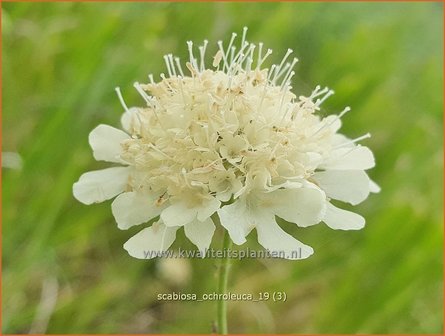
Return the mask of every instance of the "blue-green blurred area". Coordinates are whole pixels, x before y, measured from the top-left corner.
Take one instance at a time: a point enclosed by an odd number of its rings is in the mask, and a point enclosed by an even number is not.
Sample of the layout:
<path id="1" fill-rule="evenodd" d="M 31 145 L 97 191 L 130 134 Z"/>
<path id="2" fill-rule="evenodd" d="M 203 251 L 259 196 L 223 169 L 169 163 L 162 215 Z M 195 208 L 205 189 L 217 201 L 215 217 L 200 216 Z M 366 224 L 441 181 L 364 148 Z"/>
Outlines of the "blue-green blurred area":
<path id="1" fill-rule="evenodd" d="M 315 249 L 315 255 L 305 261 L 265 260 L 247 259 L 233 262 L 230 290 L 237 293 L 286 292 L 287 302 L 229 302 L 229 332 L 245 333 L 441 333 L 443 326 L 443 180 L 443 68 L 442 3 L 6 3 L 2 3 L 2 123 L 2 152 L 18 152 L 23 160 L 22 170 L 2 169 L 3 268 L 2 295 L 3 333 L 210 333 L 215 315 L 215 302 L 162 302 L 157 300 L 157 293 L 177 292 L 202 294 L 216 290 L 217 259 L 195 259 L 139 261 L 128 256 L 122 245 L 138 229 L 119 231 L 111 215 L 110 202 L 85 207 L 72 197 L 72 185 L 84 171 L 107 167 L 93 160 L 87 139 L 89 131 L 102 122 L 118 127 L 122 109 L 113 89 L 120 85 L 128 105 L 144 105 L 132 85 L 135 81 L 145 82 L 148 74 L 165 72 L 162 56 L 171 52 L 184 58 L 187 53 L 185 41 L 209 39 L 212 53 L 216 51 L 216 40 L 227 41 L 232 31 L 241 32 L 243 26 L 249 26 L 249 39 L 275 49 L 270 61 L 278 62 L 288 48 L 292 48 L 299 59 L 294 87 L 295 93 L 307 95 L 318 84 L 332 87 L 337 93 L 324 104 L 320 114 L 337 113 L 349 104 L 353 110 L 343 118 L 343 132 L 353 139 L 370 131 L 372 138 L 364 141 L 375 152 L 377 165 L 369 174 L 383 189 L 355 209 L 368 219 L 366 228 L 360 231 L 332 231 L 323 224 L 304 229 L 284 223 L 284 229 Z M 194 248 L 181 233 L 173 248 Z M 222 232 L 218 230 L 211 246 L 221 247 Z M 259 249 L 254 232 L 246 246 Z"/>

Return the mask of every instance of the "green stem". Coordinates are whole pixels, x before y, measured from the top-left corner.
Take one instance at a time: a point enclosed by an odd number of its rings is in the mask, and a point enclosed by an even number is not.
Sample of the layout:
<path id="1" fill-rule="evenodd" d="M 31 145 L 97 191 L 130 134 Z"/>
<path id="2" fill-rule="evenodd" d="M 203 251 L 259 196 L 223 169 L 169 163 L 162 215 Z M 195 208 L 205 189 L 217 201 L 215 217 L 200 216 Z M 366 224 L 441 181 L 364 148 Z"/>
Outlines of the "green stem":
<path id="1" fill-rule="evenodd" d="M 223 251 L 224 255 L 220 265 L 219 271 L 218 288 L 218 294 L 224 294 L 227 292 L 228 282 L 228 278 L 230 266 L 230 259 L 228 256 L 228 251 L 232 246 L 232 242 L 229 235 L 226 230 L 224 234 L 223 245 Z M 227 300 L 221 300 L 223 299 L 217 301 L 217 325 L 219 334 L 226 335 L 228 334 L 227 319 Z"/>

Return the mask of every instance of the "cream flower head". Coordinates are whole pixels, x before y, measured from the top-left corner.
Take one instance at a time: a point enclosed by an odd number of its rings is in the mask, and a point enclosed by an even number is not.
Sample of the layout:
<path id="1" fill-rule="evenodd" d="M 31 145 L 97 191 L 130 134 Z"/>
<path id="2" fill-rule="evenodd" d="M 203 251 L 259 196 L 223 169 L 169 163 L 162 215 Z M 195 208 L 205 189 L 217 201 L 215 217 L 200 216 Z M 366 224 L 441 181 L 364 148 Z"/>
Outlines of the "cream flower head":
<path id="1" fill-rule="evenodd" d="M 203 252 L 209 247 L 215 230 L 214 220 L 217 215 L 235 244 L 243 244 L 252 229 L 256 229 L 259 243 L 265 248 L 289 259 L 301 259 L 309 257 L 313 252 L 312 248 L 298 241 L 278 226 L 276 216 L 302 227 L 314 225 L 322 221 L 333 229 L 350 230 L 361 229 L 366 222 L 362 216 L 336 207 L 330 201 L 334 199 L 355 205 L 365 200 L 371 192 L 379 190 L 364 171 L 374 166 L 374 157 L 369 148 L 355 144 L 370 135 L 351 140 L 338 133 L 341 126 L 341 118 L 350 108 L 345 109 L 339 114 L 323 118 L 317 114 L 323 101 L 333 94 L 331 90 L 318 87 L 308 96 L 297 96 L 292 91 L 291 81 L 297 59 L 288 60 L 293 50 L 288 50 L 281 62 L 263 69 L 264 62 L 273 51 L 246 41 L 247 27 L 243 31 L 240 47 L 235 46 L 236 33 L 232 36 L 226 48 L 220 40 L 210 69 L 206 68 L 205 57 L 208 41 L 199 47 L 197 57 L 192 42 L 188 42 L 189 60 L 186 64 L 187 75 L 179 60 L 170 54 L 164 56 L 168 75 L 161 74 L 161 80 L 157 83 L 150 74 L 148 84 L 134 83 L 135 88 L 146 102 L 146 107 L 127 107 L 118 88 L 118 96 L 125 110 L 121 120 L 124 131 L 105 125 L 99 125 L 90 133 L 89 140 L 95 159 L 119 164 L 121 166 L 84 173 L 73 187 L 73 194 L 83 204 L 101 202 L 116 197 L 112 204 L 112 212 L 120 229 L 127 229 L 159 217 L 151 226 L 142 230 L 125 243 L 124 247 L 132 257 L 146 259 L 168 249 L 175 239 L 177 229 L 184 227 L 185 235 Z"/>

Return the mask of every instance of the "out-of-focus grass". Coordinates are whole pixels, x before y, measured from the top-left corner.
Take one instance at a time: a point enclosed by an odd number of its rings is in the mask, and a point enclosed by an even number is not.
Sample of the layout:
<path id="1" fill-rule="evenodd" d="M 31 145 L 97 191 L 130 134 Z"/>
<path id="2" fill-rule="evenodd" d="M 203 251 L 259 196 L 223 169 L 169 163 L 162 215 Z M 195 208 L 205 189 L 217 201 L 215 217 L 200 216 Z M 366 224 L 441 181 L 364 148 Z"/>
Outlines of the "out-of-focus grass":
<path id="1" fill-rule="evenodd" d="M 118 126 L 121 108 L 112 88 L 121 86 L 127 101 L 135 105 L 143 103 L 131 86 L 134 81 L 144 81 L 148 72 L 163 72 L 162 55 L 169 52 L 186 56 L 185 41 L 208 39 L 214 43 L 247 24 L 251 41 L 263 41 L 274 50 L 274 61 L 290 46 L 301 60 L 294 85 L 297 92 L 307 95 L 316 84 L 329 85 L 338 93 L 326 103 L 321 113 L 334 113 L 351 104 L 353 111 L 345 117 L 344 132 L 353 138 L 370 130 L 374 137 L 366 142 L 376 152 L 377 166 L 370 174 L 382 187 L 382 192 L 356 208 L 367 218 L 367 227 L 359 232 L 337 232 L 320 225 L 304 230 L 285 223 L 284 228 L 316 249 L 316 254 L 308 260 L 297 262 L 277 260 L 242 260 L 234 263 L 230 287 L 233 292 L 285 291 L 289 299 L 284 303 L 230 302 L 229 307 L 231 332 L 325 333 L 441 333 L 443 316 L 442 137 L 443 72 L 442 5 L 435 3 L 373 4 L 367 3 L 186 3 L 2 3 L 3 43 L 3 151 L 18 151 L 25 161 L 22 171 L 3 170 L 3 303 L 3 332 L 94 333 L 180 332 L 209 333 L 215 310 L 215 302 L 157 302 L 156 293 L 173 291 L 203 293 L 215 290 L 216 260 L 182 260 L 173 265 L 160 260 L 140 261 L 130 258 L 120 246 L 138 229 L 122 232 L 116 228 L 108 203 L 86 207 L 72 199 L 71 186 L 83 172 L 107 166 L 93 161 L 87 142 L 88 132 L 100 122 Z M 192 248 L 181 234 L 174 247 Z M 220 231 L 212 242 L 215 248 L 220 246 Z M 258 248 L 253 233 L 248 247 Z M 51 298 L 57 298 L 55 308 L 51 309 Z"/>

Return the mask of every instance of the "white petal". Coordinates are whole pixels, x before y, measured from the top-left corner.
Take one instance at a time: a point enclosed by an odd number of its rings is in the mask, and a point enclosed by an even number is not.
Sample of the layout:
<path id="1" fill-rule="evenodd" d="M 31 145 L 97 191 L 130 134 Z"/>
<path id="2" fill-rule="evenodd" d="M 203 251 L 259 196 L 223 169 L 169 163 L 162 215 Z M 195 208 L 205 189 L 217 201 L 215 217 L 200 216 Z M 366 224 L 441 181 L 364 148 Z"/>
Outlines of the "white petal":
<path id="1" fill-rule="evenodd" d="M 127 192 L 119 195 L 112 203 L 112 212 L 115 218 L 119 228 L 124 230 L 136 225 L 146 222 L 160 214 L 164 207 L 156 205 L 157 196 L 147 195 L 141 192 Z"/>
<path id="2" fill-rule="evenodd" d="M 195 219 L 197 214 L 198 208 L 190 208 L 186 206 L 184 202 L 176 202 L 171 205 L 161 212 L 161 217 L 166 226 L 174 227 L 175 226 L 182 226 L 189 223 Z"/>
<path id="3" fill-rule="evenodd" d="M 101 124 L 91 131 L 89 135 L 89 141 L 90 145 L 93 150 L 93 155 L 96 160 L 101 160 L 111 162 L 115 162 L 120 163 L 121 161 L 119 157 L 122 150 L 121 146 L 121 142 L 125 140 L 130 138 L 130 136 L 124 132 L 108 125 Z"/>
<path id="4" fill-rule="evenodd" d="M 325 123 L 325 125 L 329 125 L 328 127 L 330 128 L 333 133 L 335 133 L 340 129 L 342 125 L 341 118 L 338 117 L 338 115 L 330 115 L 323 119 L 323 120 Z"/>
<path id="5" fill-rule="evenodd" d="M 327 208 L 325 217 L 324 221 L 329 227 L 333 229 L 346 230 L 358 230 L 363 228 L 365 224 L 365 219 L 361 216 L 355 213 L 338 208 L 331 204 L 332 203 L 327 202 Z"/>
<path id="6" fill-rule="evenodd" d="M 370 180 L 369 183 L 369 188 L 371 193 L 379 193 L 381 190 L 380 186 L 376 183 L 374 181 Z"/>
<path id="7" fill-rule="evenodd" d="M 175 240 L 178 227 L 167 227 L 161 223 L 157 222 L 150 227 L 144 229 L 129 239 L 123 246 L 132 257 L 140 259 L 149 259 L 160 256 L 161 252 L 167 250 Z"/>
<path id="8" fill-rule="evenodd" d="M 308 167 L 313 167 L 313 169 L 317 168 L 323 161 L 323 158 L 321 154 L 314 152 L 307 152 L 302 157 L 304 161 L 303 164 Z"/>
<path id="9" fill-rule="evenodd" d="M 241 199 L 237 199 L 234 203 L 223 207 L 218 210 L 218 214 L 222 225 L 228 232 L 232 240 L 235 244 L 240 245 L 247 241 L 245 238 L 254 226 L 254 222 L 250 221 L 246 205 Z"/>
<path id="10" fill-rule="evenodd" d="M 293 181 L 286 180 L 284 183 L 279 184 L 271 186 L 266 186 L 266 190 L 269 192 L 272 192 L 279 189 L 294 189 L 302 187 L 302 183 Z"/>
<path id="11" fill-rule="evenodd" d="M 350 204 L 355 205 L 360 203 L 368 197 L 370 190 L 370 182 L 369 178 L 365 172 L 361 170 L 328 170 L 323 172 L 316 172 L 312 177 L 325 192 L 328 197 L 350 203 Z"/>
<path id="12" fill-rule="evenodd" d="M 265 248 L 271 252 L 273 256 L 286 258 L 287 259 L 304 259 L 313 254 L 313 249 L 297 240 L 281 229 L 275 220 L 273 214 L 267 214 L 259 212 L 255 219 L 258 238 L 258 242 Z"/>
<path id="13" fill-rule="evenodd" d="M 340 170 L 364 170 L 369 169 L 375 166 L 374 156 L 370 149 L 364 146 L 358 146 L 351 148 L 339 148 L 332 151 L 331 156 L 322 163 L 319 168 L 325 169 Z"/>
<path id="14" fill-rule="evenodd" d="M 280 189 L 266 195 L 270 210 L 278 216 L 290 222 L 296 223 L 298 226 L 305 227 L 319 223 L 325 215 L 325 204 L 326 197 L 323 191 L 317 188 L 298 188 L 296 189 Z"/>
<path id="15" fill-rule="evenodd" d="M 85 204 L 99 203 L 112 198 L 124 191 L 126 187 L 128 180 L 130 168 L 126 167 L 114 167 L 101 170 L 93 171 L 85 173 L 80 177 L 78 182 L 73 185 L 73 194 L 76 199 Z"/>
<path id="16" fill-rule="evenodd" d="M 208 218 L 204 221 L 195 220 L 189 223 L 184 226 L 185 235 L 192 243 L 196 245 L 201 252 L 202 257 L 206 256 L 205 255 L 205 250 L 209 248 L 215 230 L 215 226 L 212 219 Z"/>
<path id="17" fill-rule="evenodd" d="M 353 142 L 352 143 L 352 139 L 348 138 L 345 135 L 337 133 L 332 136 L 332 146 L 336 147 L 349 148 L 353 148 L 357 145 Z"/>
<path id="18" fill-rule="evenodd" d="M 227 191 L 225 192 L 221 192 L 216 194 L 215 196 L 218 200 L 222 202 L 226 202 L 229 201 L 232 196 L 232 192 L 231 191 Z"/>
<path id="19" fill-rule="evenodd" d="M 221 202 L 215 198 L 212 198 L 211 200 L 204 202 L 204 204 L 199 208 L 198 209 L 197 214 L 197 218 L 199 221 L 203 221 L 207 219 L 208 218 L 219 209 Z"/>

